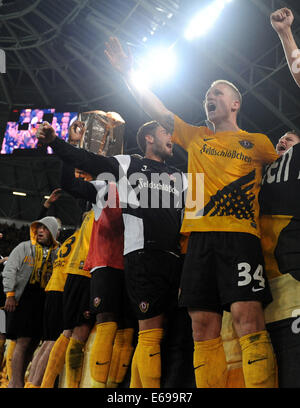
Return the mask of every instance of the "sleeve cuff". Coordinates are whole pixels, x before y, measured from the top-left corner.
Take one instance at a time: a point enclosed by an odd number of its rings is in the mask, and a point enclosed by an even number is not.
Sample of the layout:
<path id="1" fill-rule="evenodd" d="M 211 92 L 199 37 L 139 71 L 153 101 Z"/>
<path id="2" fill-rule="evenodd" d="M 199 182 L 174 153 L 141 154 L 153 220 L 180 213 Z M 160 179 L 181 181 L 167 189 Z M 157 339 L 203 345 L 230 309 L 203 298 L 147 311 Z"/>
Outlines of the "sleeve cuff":
<path id="1" fill-rule="evenodd" d="M 11 297 L 15 296 L 15 292 L 6 292 L 6 297 L 9 298 L 7 297 Z"/>

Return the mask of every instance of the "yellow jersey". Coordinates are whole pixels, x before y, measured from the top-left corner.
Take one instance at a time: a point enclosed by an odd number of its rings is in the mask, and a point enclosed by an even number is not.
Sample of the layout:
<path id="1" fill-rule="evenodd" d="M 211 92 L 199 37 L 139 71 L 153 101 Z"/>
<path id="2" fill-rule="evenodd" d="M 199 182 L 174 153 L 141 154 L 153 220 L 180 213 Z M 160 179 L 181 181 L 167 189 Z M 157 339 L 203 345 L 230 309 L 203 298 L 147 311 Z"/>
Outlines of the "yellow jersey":
<path id="1" fill-rule="evenodd" d="M 78 232 L 78 236 L 71 251 L 70 260 L 66 269 L 66 273 L 71 274 L 75 274 L 84 276 L 91 277 L 90 272 L 83 269 L 86 257 L 88 253 L 91 235 L 94 222 L 94 211 L 90 210 L 86 215 Z"/>
<path id="2" fill-rule="evenodd" d="M 260 237 L 258 193 L 259 193 L 263 165 L 273 162 L 278 156 L 271 142 L 265 134 L 251 133 L 241 130 L 236 132 L 230 131 L 214 133 L 206 127 L 197 127 L 188 124 L 175 115 L 175 126 L 172 141 L 188 151 L 188 190 L 184 218 L 181 230 L 183 234 L 195 231 L 222 231 L 250 233 Z"/>
<path id="3" fill-rule="evenodd" d="M 75 233 L 65 240 L 62 244 L 58 251 L 57 256 L 53 264 L 53 271 L 50 279 L 44 291 L 59 291 L 63 292 L 67 276 L 66 270 L 67 272 L 68 265 L 71 259 L 72 250 L 78 237 L 80 231 L 78 228 Z"/>

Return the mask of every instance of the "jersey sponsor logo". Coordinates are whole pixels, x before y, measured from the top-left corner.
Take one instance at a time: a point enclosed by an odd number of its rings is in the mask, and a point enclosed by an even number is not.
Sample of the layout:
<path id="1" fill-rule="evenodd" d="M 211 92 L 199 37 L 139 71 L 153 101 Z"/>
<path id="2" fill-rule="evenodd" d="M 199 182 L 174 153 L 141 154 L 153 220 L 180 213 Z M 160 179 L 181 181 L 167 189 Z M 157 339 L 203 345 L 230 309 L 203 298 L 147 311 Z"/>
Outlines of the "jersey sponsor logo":
<path id="1" fill-rule="evenodd" d="M 246 149 L 250 149 L 254 147 L 254 143 L 251 142 L 247 140 L 242 140 L 238 142 L 240 143 L 239 144 Z"/>
<path id="2" fill-rule="evenodd" d="M 211 147 L 206 144 L 204 144 L 200 150 L 201 155 L 202 153 L 207 154 L 209 155 L 222 157 L 232 159 L 236 159 L 244 161 L 248 163 L 252 163 L 252 158 L 243 154 L 242 152 L 239 152 L 235 150 L 219 150 L 213 147 Z"/>
<path id="3" fill-rule="evenodd" d="M 98 307 L 99 306 L 101 302 L 101 298 L 100 297 L 96 297 L 93 299 L 93 303 L 94 307 Z"/>
<path id="4" fill-rule="evenodd" d="M 291 178 L 294 171 L 294 166 L 296 165 L 291 165 L 291 162 L 293 154 L 293 145 L 289 150 L 285 152 L 282 156 L 272 163 L 266 166 L 264 174 L 262 180 L 262 185 L 267 184 L 286 182 Z M 296 166 L 298 172 L 298 162 Z M 264 191 L 262 188 L 262 193 Z M 299 180 L 299 175 L 298 178 Z"/>
<path id="5" fill-rule="evenodd" d="M 260 358 L 253 360 L 248 360 L 248 363 L 249 365 L 259 361 L 265 360 L 268 358 L 266 357 L 262 357 L 264 358 Z"/>
<path id="6" fill-rule="evenodd" d="M 203 215 L 214 216 L 233 216 L 238 219 L 244 219 L 251 220 L 251 225 L 253 228 L 257 228 L 254 216 L 253 202 L 256 196 L 251 192 L 254 185 L 255 175 L 255 170 L 249 173 L 249 174 L 238 179 L 224 187 L 222 190 L 218 190 L 216 194 L 212 196 L 210 200 L 203 209 L 198 212 L 197 216 Z"/>
<path id="7" fill-rule="evenodd" d="M 142 313 L 146 313 L 148 311 L 149 307 L 149 303 L 145 301 L 142 301 L 139 305 L 139 309 L 140 309 Z"/>
<path id="8" fill-rule="evenodd" d="M 152 180 L 152 177 L 150 182 L 147 180 L 143 180 L 145 179 L 141 178 L 139 179 L 138 180 L 138 185 L 139 189 L 146 188 L 153 190 L 159 190 L 164 191 L 170 194 L 174 194 L 175 196 L 179 197 L 180 193 L 178 189 L 175 188 L 177 187 L 173 187 L 169 184 L 161 182 L 162 181 L 156 182 Z"/>

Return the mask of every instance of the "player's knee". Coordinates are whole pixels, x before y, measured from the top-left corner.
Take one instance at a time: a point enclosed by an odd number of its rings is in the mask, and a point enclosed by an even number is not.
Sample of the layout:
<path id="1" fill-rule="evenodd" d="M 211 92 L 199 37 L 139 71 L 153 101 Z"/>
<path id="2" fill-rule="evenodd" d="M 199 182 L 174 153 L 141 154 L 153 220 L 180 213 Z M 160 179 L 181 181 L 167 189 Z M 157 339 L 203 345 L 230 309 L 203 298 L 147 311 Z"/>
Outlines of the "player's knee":
<path id="1" fill-rule="evenodd" d="M 117 316 L 112 312 L 104 312 L 102 313 L 98 313 L 96 316 L 96 320 L 97 324 L 99 324 L 109 322 L 116 322 L 117 320 Z"/>
<path id="2" fill-rule="evenodd" d="M 238 336 L 241 337 L 251 333 L 257 332 L 265 329 L 265 323 L 263 310 L 260 303 L 256 302 L 252 302 L 251 304 L 246 304 L 247 302 L 244 304 L 240 303 L 232 306 L 231 310 L 232 314 L 233 322 L 235 328 Z"/>
<path id="3" fill-rule="evenodd" d="M 195 311 L 189 310 L 189 314 L 191 318 L 192 322 L 193 337 L 194 341 L 202 341 L 211 339 L 216 338 L 220 336 L 221 326 L 221 316 L 217 313 L 211 312 Z"/>

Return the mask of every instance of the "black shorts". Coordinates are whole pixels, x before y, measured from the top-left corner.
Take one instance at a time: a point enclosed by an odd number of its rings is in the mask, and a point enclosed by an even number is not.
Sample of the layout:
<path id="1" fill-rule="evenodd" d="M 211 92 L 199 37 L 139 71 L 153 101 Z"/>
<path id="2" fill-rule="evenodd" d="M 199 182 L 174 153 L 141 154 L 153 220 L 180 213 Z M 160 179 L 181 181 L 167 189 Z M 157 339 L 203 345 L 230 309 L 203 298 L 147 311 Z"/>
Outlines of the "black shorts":
<path id="1" fill-rule="evenodd" d="M 264 269 L 264 264 L 260 242 L 258 238 L 252 234 L 227 232 L 193 232 L 190 236 L 181 279 L 179 303 L 181 306 L 220 313 L 224 310 L 229 311 L 232 303 L 240 301 L 260 301 L 264 307 L 273 300 Z"/>
<path id="2" fill-rule="evenodd" d="M 300 367 L 299 363 L 300 359 L 300 318 L 298 315 L 297 317 L 289 318 L 267 324 L 266 327 L 269 333 L 275 354 L 278 368 L 278 384 L 279 388 L 300 388 Z"/>
<path id="3" fill-rule="evenodd" d="M 63 292 L 59 291 L 47 291 L 45 298 L 44 314 L 43 325 L 43 340 L 47 341 L 50 340 L 55 342 L 63 331 Z"/>
<path id="4" fill-rule="evenodd" d="M 68 274 L 65 285 L 63 295 L 63 320 L 64 330 L 70 330 L 74 328 L 83 324 L 94 324 L 94 319 L 90 312 L 89 306 L 90 300 L 90 278 L 85 276 L 78 275 L 72 274 Z"/>
<path id="5" fill-rule="evenodd" d="M 182 263 L 180 258 L 167 252 L 156 250 L 138 250 L 125 255 L 125 279 L 127 290 L 132 306 L 134 314 L 138 320 L 143 320 L 151 318 L 170 311 L 178 306 L 178 293 Z"/>
<path id="6" fill-rule="evenodd" d="M 14 312 L 6 312 L 6 334 L 8 339 L 14 340 L 21 337 L 29 337 L 36 340 L 40 340 L 42 338 L 43 326 L 43 316 L 45 297 L 45 291 L 37 284 L 29 284 L 28 282 Z"/>
<path id="7" fill-rule="evenodd" d="M 102 267 L 95 270 L 91 273 L 90 292 L 91 293 L 90 300 L 90 309 L 92 313 L 96 315 L 100 313 L 112 313 L 116 316 L 119 328 L 133 327 L 133 315 L 125 286 L 125 275 L 123 270 L 110 267 Z"/>

